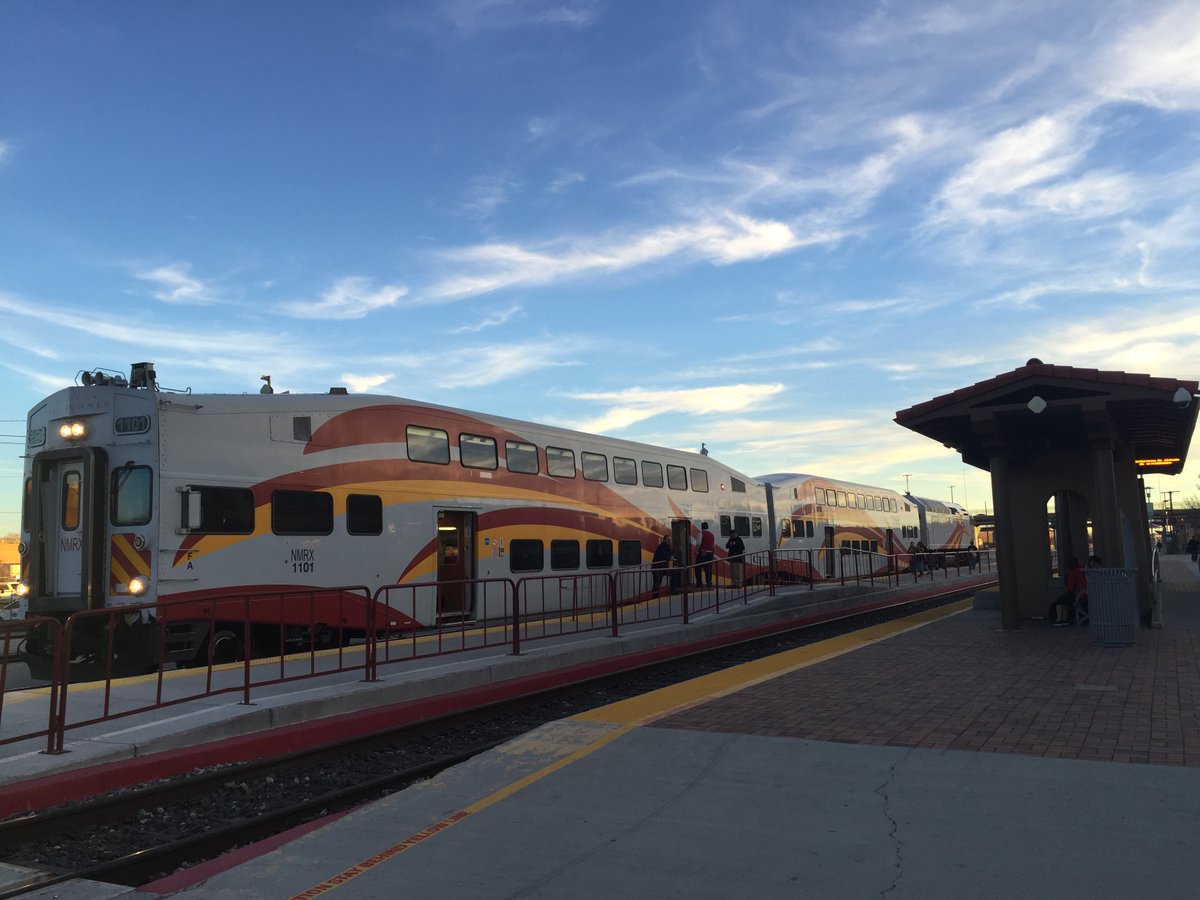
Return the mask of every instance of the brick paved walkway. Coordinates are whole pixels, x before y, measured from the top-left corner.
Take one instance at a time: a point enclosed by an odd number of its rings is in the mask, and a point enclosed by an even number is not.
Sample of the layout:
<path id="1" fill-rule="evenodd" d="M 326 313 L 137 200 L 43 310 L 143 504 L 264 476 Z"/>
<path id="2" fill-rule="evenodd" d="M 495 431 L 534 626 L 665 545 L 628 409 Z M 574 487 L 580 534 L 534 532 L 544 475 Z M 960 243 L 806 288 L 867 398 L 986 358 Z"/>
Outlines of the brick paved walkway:
<path id="1" fill-rule="evenodd" d="M 1034 621 L 1019 631 L 1002 631 L 998 613 L 972 611 L 700 705 L 656 723 L 656 727 L 798 737 L 812 740 L 1024 754 L 1053 757 L 1200 767 L 1200 629 L 1191 626 L 1200 614 L 1200 586 L 1183 579 L 1167 585 L 1166 609 L 1186 609 L 1187 616 L 1166 616 L 1166 629 L 1139 629 L 1134 647 L 1106 648 L 1093 645 L 1087 628 L 1051 628 Z"/>

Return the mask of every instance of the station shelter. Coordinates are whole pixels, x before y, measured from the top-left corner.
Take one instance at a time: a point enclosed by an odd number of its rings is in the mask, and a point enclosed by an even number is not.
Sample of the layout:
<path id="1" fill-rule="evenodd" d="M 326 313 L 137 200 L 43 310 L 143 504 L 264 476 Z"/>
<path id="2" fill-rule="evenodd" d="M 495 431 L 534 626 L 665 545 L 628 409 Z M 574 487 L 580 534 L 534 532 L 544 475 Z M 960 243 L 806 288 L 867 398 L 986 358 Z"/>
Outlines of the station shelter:
<path id="1" fill-rule="evenodd" d="M 1051 547 L 1049 524 L 1053 522 L 1055 550 L 1064 570 L 1070 556 L 1100 566 L 1138 569 L 1138 607 L 1143 623 L 1150 620 L 1153 598 L 1151 580 L 1152 549 L 1143 476 L 1156 473 L 1175 475 L 1182 471 L 1197 418 L 1197 382 L 1139 374 L 1052 365 L 1033 358 L 1020 368 L 896 412 L 895 422 L 959 452 L 964 463 L 991 473 L 1002 627 L 1019 629 L 1022 619 L 1041 616 L 1063 588 Z"/>

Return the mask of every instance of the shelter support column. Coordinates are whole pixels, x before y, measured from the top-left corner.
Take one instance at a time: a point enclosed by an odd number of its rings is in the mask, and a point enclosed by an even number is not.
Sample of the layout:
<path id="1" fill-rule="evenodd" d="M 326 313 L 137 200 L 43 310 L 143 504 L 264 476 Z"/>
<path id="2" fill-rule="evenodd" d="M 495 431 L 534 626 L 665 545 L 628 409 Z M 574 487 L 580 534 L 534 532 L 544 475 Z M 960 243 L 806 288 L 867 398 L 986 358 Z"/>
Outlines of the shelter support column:
<path id="1" fill-rule="evenodd" d="M 993 453 L 990 457 L 990 467 L 995 518 L 994 535 L 996 546 L 999 581 L 1002 627 L 1006 629 L 1021 629 L 1020 601 L 1016 560 L 1016 547 L 1010 487 L 1010 473 L 1008 458 L 1000 453 Z"/>
<path id="2" fill-rule="evenodd" d="M 1094 478 L 1094 488 L 1097 508 L 1093 510 L 1093 543 L 1105 566 L 1122 567 L 1126 565 L 1124 554 L 1117 494 L 1112 439 L 1093 440 Z"/>

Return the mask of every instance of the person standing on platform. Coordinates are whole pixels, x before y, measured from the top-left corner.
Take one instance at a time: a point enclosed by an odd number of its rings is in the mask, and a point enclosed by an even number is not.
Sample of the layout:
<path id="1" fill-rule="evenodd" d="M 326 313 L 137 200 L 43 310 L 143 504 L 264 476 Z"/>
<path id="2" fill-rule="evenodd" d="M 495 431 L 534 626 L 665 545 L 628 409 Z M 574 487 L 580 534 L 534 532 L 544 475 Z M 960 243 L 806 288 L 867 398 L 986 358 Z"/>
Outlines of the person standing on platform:
<path id="1" fill-rule="evenodd" d="M 702 522 L 699 540 L 697 548 L 696 563 L 697 573 L 696 584 L 698 588 L 702 582 L 710 589 L 713 585 L 713 560 L 715 556 L 715 535 L 710 531 L 708 522 Z"/>
<path id="2" fill-rule="evenodd" d="M 657 600 L 664 578 L 670 579 L 669 584 L 673 584 L 674 578 L 668 570 L 670 566 L 673 551 L 670 541 L 670 535 L 664 535 L 654 553 L 651 566 L 653 581 L 652 597 Z"/>
<path id="3" fill-rule="evenodd" d="M 1193 562 L 1197 562 L 1200 551 L 1200 543 L 1194 535 L 1188 542 L 1187 548 Z"/>
<path id="4" fill-rule="evenodd" d="M 744 543 L 734 526 L 725 545 L 729 560 L 732 584 L 733 588 L 741 588 L 743 584 L 743 569 L 745 549 Z"/>

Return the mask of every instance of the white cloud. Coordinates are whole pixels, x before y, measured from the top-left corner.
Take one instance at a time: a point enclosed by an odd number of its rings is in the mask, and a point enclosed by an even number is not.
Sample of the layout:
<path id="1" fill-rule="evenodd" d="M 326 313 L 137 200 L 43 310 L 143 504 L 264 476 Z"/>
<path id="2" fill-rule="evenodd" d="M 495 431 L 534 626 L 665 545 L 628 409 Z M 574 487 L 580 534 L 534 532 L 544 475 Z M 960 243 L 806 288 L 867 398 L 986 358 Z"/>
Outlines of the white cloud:
<path id="1" fill-rule="evenodd" d="M 702 388 L 675 390 L 649 390 L 634 388 L 618 392 L 576 393 L 568 395 L 573 399 L 614 404 L 601 415 L 577 422 L 571 427 L 590 432 L 609 433 L 661 414 L 674 412 L 695 415 L 719 413 L 726 414 L 757 406 L 767 398 L 783 392 L 783 384 L 770 384 L 745 384 L 715 385 Z"/>
<path id="2" fill-rule="evenodd" d="M 373 389 L 386 384 L 393 379 L 394 374 L 383 374 L 365 375 L 349 373 L 342 373 L 339 377 L 351 393 L 370 393 Z"/>
<path id="3" fill-rule="evenodd" d="M 522 312 L 522 306 L 514 304 L 502 309 L 489 311 L 481 318 L 466 324 L 450 329 L 448 333 L 457 334 L 479 332 L 488 328 L 495 327 L 503 324 Z"/>
<path id="4" fill-rule="evenodd" d="M 153 297 L 165 303 L 178 304 L 215 302 L 212 291 L 201 281 L 189 275 L 191 265 L 184 263 L 176 263 L 134 273 L 138 279 L 157 285 L 157 289 L 152 290 Z"/>
<path id="5" fill-rule="evenodd" d="M 756 219 L 728 212 L 707 222 L 662 227 L 624 240 L 588 242 L 560 251 L 529 249 L 516 244 L 483 244 L 445 253 L 445 258 L 457 268 L 472 270 L 471 274 L 453 275 L 433 285 L 425 295 L 432 300 L 452 300 L 519 285 L 541 285 L 585 275 L 618 272 L 678 256 L 704 260 L 720 265 L 772 256 L 809 243 L 819 243 L 830 239 L 824 233 L 801 238 L 784 222 Z"/>
<path id="6" fill-rule="evenodd" d="M 318 301 L 296 301 L 280 305 L 280 311 L 297 318 L 312 319 L 360 319 L 377 310 L 394 306 L 408 294 L 408 288 L 397 285 L 385 285 L 377 289 L 373 288 L 371 280 L 360 276 L 349 276 L 341 279 L 321 295 Z"/>
<path id="7" fill-rule="evenodd" d="M 1167 110 L 1194 110 L 1200 108 L 1200 5 L 1190 2 L 1179 4 L 1154 20 L 1128 29 L 1097 57 L 1090 73 L 1097 93 L 1104 98 L 1116 101 L 1129 101 Z"/>
<path id="8" fill-rule="evenodd" d="M 976 225 L 1009 221 L 1017 216 L 1014 208 L 1020 201 L 1023 190 L 1066 174 L 1078 165 L 1084 154 L 1087 142 L 1082 139 L 1075 124 L 1060 117 L 1042 116 L 1023 125 L 1005 130 L 986 141 L 973 160 L 945 185 L 938 198 L 939 220 L 963 220 Z"/>
<path id="9" fill-rule="evenodd" d="M 5 162 L 11 152 L 10 146 L 4 141 L 0 139 L 0 163 Z"/>

